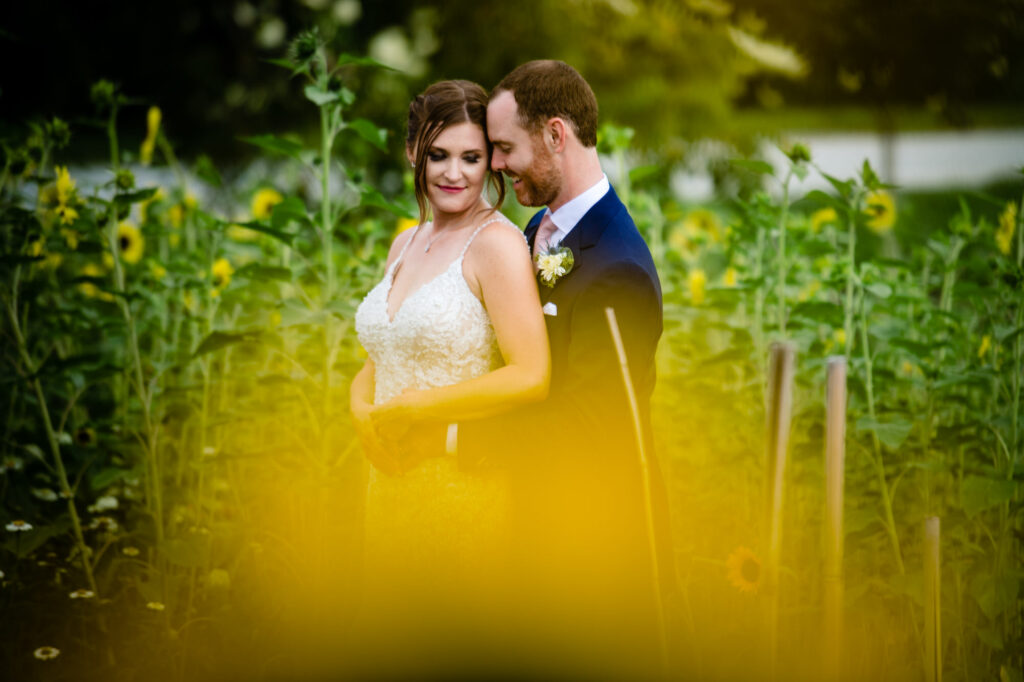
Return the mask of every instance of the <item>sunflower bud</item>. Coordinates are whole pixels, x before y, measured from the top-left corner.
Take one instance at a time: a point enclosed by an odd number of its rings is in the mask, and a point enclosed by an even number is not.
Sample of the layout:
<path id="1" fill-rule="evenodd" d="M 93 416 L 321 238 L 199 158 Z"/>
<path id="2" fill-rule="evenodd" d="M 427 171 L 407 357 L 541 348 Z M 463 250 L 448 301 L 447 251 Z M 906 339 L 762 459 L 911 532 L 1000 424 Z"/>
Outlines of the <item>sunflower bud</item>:
<path id="1" fill-rule="evenodd" d="M 109 81 L 103 79 L 93 84 L 91 91 L 91 99 L 100 111 L 103 111 L 114 106 L 117 100 L 116 93 L 116 86 Z"/>
<path id="2" fill-rule="evenodd" d="M 67 146 L 70 141 L 70 129 L 67 123 L 58 117 L 54 117 L 51 122 L 46 124 L 47 132 L 53 144 L 56 149 L 61 149 Z"/>
<path id="3" fill-rule="evenodd" d="M 305 68 L 316 55 L 321 45 L 318 28 L 314 28 L 300 33 L 291 43 L 288 50 L 288 57 L 298 68 Z"/>
<path id="4" fill-rule="evenodd" d="M 802 143 L 795 143 L 787 153 L 787 155 L 793 163 L 808 162 L 811 160 L 811 155 L 807 146 Z"/>
<path id="5" fill-rule="evenodd" d="M 123 190 L 131 190 L 135 185 L 135 181 L 134 174 L 128 169 L 123 168 L 118 170 L 115 179 L 118 189 Z"/>

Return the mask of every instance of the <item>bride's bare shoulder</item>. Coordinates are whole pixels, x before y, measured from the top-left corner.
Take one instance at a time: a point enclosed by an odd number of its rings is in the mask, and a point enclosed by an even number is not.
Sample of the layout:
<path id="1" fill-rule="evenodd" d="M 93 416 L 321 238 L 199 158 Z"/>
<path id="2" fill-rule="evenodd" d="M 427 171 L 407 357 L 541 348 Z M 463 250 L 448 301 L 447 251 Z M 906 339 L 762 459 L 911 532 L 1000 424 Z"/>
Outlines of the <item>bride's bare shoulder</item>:
<path id="1" fill-rule="evenodd" d="M 516 225 L 499 213 L 490 218 L 473 241 L 469 250 L 472 255 L 485 260 L 496 258 L 507 258 L 515 254 L 523 256 L 529 259 L 529 251 L 524 233 Z"/>

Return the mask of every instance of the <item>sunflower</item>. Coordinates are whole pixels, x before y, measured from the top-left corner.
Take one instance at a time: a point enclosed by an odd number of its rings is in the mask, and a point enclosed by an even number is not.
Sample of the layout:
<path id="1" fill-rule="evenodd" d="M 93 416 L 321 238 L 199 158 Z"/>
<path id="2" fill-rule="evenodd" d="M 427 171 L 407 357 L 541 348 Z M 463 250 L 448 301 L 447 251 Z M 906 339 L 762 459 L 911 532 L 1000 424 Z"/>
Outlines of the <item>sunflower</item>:
<path id="1" fill-rule="evenodd" d="M 891 230 L 896 220 L 895 201 L 890 193 L 880 190 L 868 194 L 865 200 L 865 212 L 868 216 L 867 225 L 871 230 L 878 234 L 883 234 Z"/>
<path id="2" fill-rule="evenodd" d="M 167 216 L 172 227 L 176 228 L 180 228 L 184 222 L 185 214 L 185 208 L 181 203 L 175 204 L 168 209 Z"/>
<path id="3" fill-rule="evenodd" d="M 709 239 L 714 242 L 720 242 L 722 238 L 722 225 L 717 215 L 709 210 L 700 208 L 692 211 L 686 216 L 683 222 L 684 229 L 691 236 L 705 235 Z"/>
<path id="4" fill-rule="evenodd" d="M 66 166 L 55 166 L 56 180 L 55 184 L 57 196 L 56 197 L 58 203 L 65 206 L 73 197 L 75 186 L 75 181 L 71 178 Z"/>
<path id="5" fill-rule="evenodd" d="M 78 285 L 81 292 L 86 296 L 92 298 L 99 298 L 102 300 L 113 300 L 113 296 L 107 292 L 100 290 L 93 282 L 83 282 Z M 106 274 L 97 264 L 89 263 L 84 266 L 80 272 L 81 276 L 93 278 L 103 278 Z"/>
<path id="6" fill-rule="evenodd" d="M 991 347 L 991 335 L 984 335 L 981 342 L 977 355 L 981 360 L 987 354 Z"/>
<path id="7" fill-rule="evenodd" d="M 834 208 L 829 207 L 815 211 L 810 218 L 810 225 L 812 232 L 816 234 L 820 232 L 825 225 L 838 225 L 838 215 Z"/>
<path id="8" fill-rule="evenodd" d="M 141 146 L 140 153 L 140 160 L 143 165 L 148 165 L 151 163 L 161 119 L 161 111 L 157 106 L 153 106 L 148 110 L 147 117 L 147 134 Z"/>
<path id="9" fill-rule="evenodd" d="M 283 201 L 283 196 L 278 192 L 271 188 L 262 188 L 256 192 L 252 200 L 251 209 L 252 216 L 254 220 L 262 220 L 270 217 L 273 207 L 277 204 Z"/>
<path id="10" fill-rule="evenodd" d="M 705 272 L 700 268 L 692 270 L 688 278 L 688 286 L 691 300 L 694 305 L 699 305 L 703 303 L 705 295 L 705 287 L 707 280 Z"/>
<path id="11" fill-rule="evenodd" d="M 225 258 L 219 258 L 213 265 L 211 269 L 213 277 L 213 285 L 216 290 L 220 290 L 227 286 L 234 271 L 229 261 Z"/>
<path id="12" fill-rule="evenodd" d="M 1009 255 L 1012 248 L 1012 241 L 1015 233 L 1016 227 L 1017 206 L 1015 202 L 1009 202 L 999 217 L 999 224 L 995 234 L 996 242 L 1000 252 L 1005 255 Z"/>
<path id="13" fill-rule="evenodd" d="M 73 435 L 73 440 L 76 445 L 83 447 L 90 447 L 96 444 L 97 439 L 94 429 L 87 427 L 83 427 L 76 430 Z"/>
<path id="14" fill-rule="evenodd" d="M 145 242 L 142 235 L 138 228 L 132 223 L 128 221 L 124 221 L 119 224 L 118 229 L 118 246 L 122 261 L 132 264 L 139 262 L 143 256 Z"/>
<path id="15" fill-rule="evenodd" d="M 730 583 L 743 593 L 756 593 L 760 587 L 762 575 L 761 562 L 757 555 L 747 548 L 740 545 L 731 553 L 726 562 L 727 570 L 727 577 Z"/>

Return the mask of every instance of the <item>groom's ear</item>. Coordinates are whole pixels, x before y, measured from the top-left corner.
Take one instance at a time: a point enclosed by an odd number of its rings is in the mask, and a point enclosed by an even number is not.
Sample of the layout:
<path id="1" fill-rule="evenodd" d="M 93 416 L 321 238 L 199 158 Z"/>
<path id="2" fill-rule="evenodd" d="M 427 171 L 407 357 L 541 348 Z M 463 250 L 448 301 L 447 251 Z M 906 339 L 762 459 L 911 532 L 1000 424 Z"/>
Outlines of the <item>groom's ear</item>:
<path id="1" fill-rule="evenodd" d="M 553 153 L 561 153 L 565 148 L 567 141 L 568 126 L 564 120 L 558 117 L 553 117 L 548 120 L 544 129 L 544 136 L 545 142 Z"/>

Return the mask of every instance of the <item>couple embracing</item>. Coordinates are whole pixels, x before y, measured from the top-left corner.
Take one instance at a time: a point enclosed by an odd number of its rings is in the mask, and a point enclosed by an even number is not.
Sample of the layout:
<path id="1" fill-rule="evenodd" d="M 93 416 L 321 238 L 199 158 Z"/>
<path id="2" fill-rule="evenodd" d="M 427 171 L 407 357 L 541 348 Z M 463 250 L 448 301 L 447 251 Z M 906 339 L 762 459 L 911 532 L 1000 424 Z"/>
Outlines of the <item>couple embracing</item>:
<path id="1" fill-rule="evenodd" d="M 363 606 L 357 636 L 375 670 L 420 677 L 460 673 L 626 677 L 657 671 L 656 593 L 672 580 L 665 486 L 652 460 L 650 490 L 662 585 L 654 585 L 644 491 L 634 422 L 604 308 L 615 309 L 639 408 L 642 436 L 650 449 L 649 401 L 655 378 L 654 354 L 662 328 L 661 288 L 650 252 L 602 170 L 596 148 L 597 102 L 587 82 L 568 64 L 546 60 L 526 63 L 507 75 L 490 94 L 467 80 L 435 83 L 410 103 L 406 155 L 413 168 L 420 219 L 418 226 L 398 235 L 391 247 L 384 277 L 358 307 L 356 329 L 369 358 L 351 384 L 351 412 L 370 465 L 366 489 Z M 522 205 L 542 207 L 522 232 L 499 212 L 505 193 L 504 174 Z"/>

